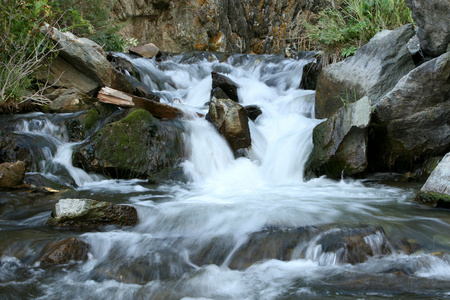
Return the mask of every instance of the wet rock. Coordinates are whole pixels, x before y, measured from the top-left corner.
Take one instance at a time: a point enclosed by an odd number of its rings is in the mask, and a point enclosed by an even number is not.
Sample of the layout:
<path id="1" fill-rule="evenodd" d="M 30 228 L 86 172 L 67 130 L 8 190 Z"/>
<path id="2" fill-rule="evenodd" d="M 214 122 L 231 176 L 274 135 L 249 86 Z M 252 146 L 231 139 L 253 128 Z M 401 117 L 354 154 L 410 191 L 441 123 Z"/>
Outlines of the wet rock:
<path id="1" fill-rule="evenodd" d="M 89 245 L 82 241 L 77 238 L 70 238 L 65 240 L 51 244 L 45 251 L 37 261 L 43 267 L 70 263 L 72 261 L 85 261 L 88 259 Z"/>
<path id="2" fill-rule="evenodd" d="M 238 87 L 237 84 L 227 77 L 218 73 L 214 72 L 211 72 L 212 80 L 212 96 L 214 95 L 213 94 L 218 92 L 217 89 L 219 89 L 225 93 L 227 97 L 224 97 L 230 99 L 238 103 L 239 103 L 238 95 L 237 90 Z M 224 98 L 222 94 L 218 94 L 216 97 Z"/>
<path id="3" fill-rule="evenodd" d="M 425 63 L 416 68 L 402 78 L 389 93 L 384 96 L 375 107 L 370 139 L 370 149 L 369 158 L 372 171 L 392 171 L 399 172 L 413 170 L 414 165 L 424 163 L 428 158 L 439 155 L 443 155 L 450 151 L 450 127 L 448 121 L 450 117 L 450 83 L 449 79 L 450 69 L 450 52 Z"/>
<path id="4" fill-rule="evenodd" d="M 417 26 L 417 33 L 423 52 L 434 57 L 444 54 L 448 50 L 448 46 L 450 42 L 450 22 L 448 22 L 448 17 L 450 14 L 450 4 L 448 1 L 434 0 L 423 1 L 417 0 L 406 0 L 406 5 L 411 9 L 413 18 Z"/>
<path id="5" fill-rule="evenodd" d="M 316 126 L 313 132 L 313 139 L 314 147 L 306 166 L 306 170 L 307 174 L 311 172 L 317 175 L 326 175 L 332 178 L 340 178 L 343 174 L 347 176 L 356 176 L 365 172 L 368 165 L 368 134 L 371 117 L 371 108 L 368 97 L 365 97 L 359 101 L 344 106 L 334 115 L 324 122 Z"/>
<path id="6" fill-rule="evenodd" d="M 26 165 L 26 171 L 29 172 L 37 171 L 39 162 L 45 159 L 45 154 L 43 149 L 49 149 L 52 151 L 57 151 L 53 144 L 44 139 L 40 139 L 37 137 L 30 135 L 24 135 L 7 131 L 0 131 L 0 163 L 7 162 L 23 161 Z"/>
<path id="7" fill-rule="evenodd" d="M 251 144 L 251 140 L 247 114 L 244 108 L 237 103 L 229 99 L 220 99 L 212 98 L 209 104 L 209 112 L 208 114 L 211 121 L 217 129 L 225 138 L 233 151 L 243 148 L 248 148 Z"/>
<path id="8" fill-rule="evenodd" d="M 56 176 L 53 178 L 54 180 L 47 178 L 41 174 L 26 174 L 24 180 L 26 184 L 30 185 L 31 188 L 49 188 L 56 191 L 69 189 L 71 188 L 66 185 L 65 185 L 62 179 Z M 75 185 L 74 181 L 73 183 L 69 184 Z"/>
<path id="9" fill-rule="evenodd" d="M 109 124 L 97 131 L 88 142 L 75 149 L 73 156 L 75 165 L 91 172 L 102 173 L 115 178 L 146 178 L 150 175 L 175 166 L 184 156 L 184 148 L 181 136 L 182 129 L 180 124 L 176 121 L 159 121 L 145 110 L 139 109 L 133 111 L 123 119 Z"/>
<path id="10" fill-rule="evenodd" d="M 124 248 L 113 247 L 110 252 L 107 259 L 102 262 L 95 267 L 91 276 L 96 280 L 108 280 L 113 279 L 119 282 L 138 284 L 144 284 L 156 280 L 172 280 L 181 278 L 183 275 L 194 270 L 193 266 L 187 262 L 183 254 L 179 252 L 179 249 L 166 240 L 153 239 L 149 241 L 144 238 L 139 244 L 142 248 L 139 249 L 146 249 L 145 253 L 130 253 L 125 245 L 119 244 Z"/>
<path id="11" fill-rule="evenodd" d="M 47 221 L 48 225 L 60 227 L 74 227 L 95 228 L 99 226 L 111 225 L 124 226 L 133 226 L 137 224 L 138 220 L 137 212 L 134 207 L 123 205 L 116 205 L 106 202 L 101 202 L 89 199 L 60 199 L 55 205 L 52 212 L 52 216 Z"/>
<path id="12" fill-rule="evenodd" d="M 208 265 L 209 264 L 222 265 L 233 250 L 235 246 L 235 242 L 233 236 L 229 235 L 225 235 L 212 238 L 209 243 L 204 244 L 201 242 L 196 244 L 191 247 L 189 259 L 198 266 Z"/>
<path id="13" fill-rule="evenodd" d="M 302 79 L 300 84 L 300 88 L 302 89 L 309 90 L 316 90 L 317 83 L 319 75 L 322 69 L 321 65 L 319 61 L 320 58 L 315 58 L 317 59 L 313 61 L 306 64 L 303 68 L 303 72 Z"/>
<path id="14" fill-rule="evenodd" d="M 296 247 L 301 244 L 309 242 L 318 231 L 317 227 L 299 227 L 293 228 L 271 227 L 258 232 L 253 233 L 249 238 L 247 242 L 242 245 L 235 253 L 232 258 L 229 265 L 230 269 L 244 269 L 259 261 L 267 259 L 276 259 L 284 261 L 288 261 L 295 258 L 292 256 Z"/>
<path id="15" fill-rule="evenodd" d="M 380 255 L 386 255 L 391 253 L 388 241 L 383 229 L 381 227 L 367 226 L 351 228 L 335 228 L 324 232 L 315 242 L 320 245 L 322 253 L 334 253 L 338 262 L 343 263 L 349 263 L 353 264 L 365 262 L 370 257 Z"/>
<path id="16" fill-rule="evenodd" d="M 425 203 L 429 203 L 436 204 L 436 207 L 446 208 L 450 209 L 450 153 L 445 155 L 445 156 L 431 174 L 424 185 L 421 189 L 416 198 L 416 199 Z"/>
<path id="17" fill-rule="evenodd" d="M 319 75 L 316 90 L 316 118 L 320 119 L 329 117 L 338 111 L 340 107 L 344 106 L 345 102 L 354 102 L 360 99 L 364 96 L 368 96 L 371 105 L 375 105 L 385 94 L 391 90 L 400 79 L 415 67 L 411 54 L 408 49 L 407 44 L 409 40 L 414 34 L 413 25 L 409 24 L 392 31 L 384 30 L 373 37 L 370 42 L 358 49 L 354 56 L 348 58 L 341 62 L 325 67 Z"/>
<path id="18" fill-rule="evenodd" d="M 325 225 L 323 226 L 313 226 L 289 228 L 275 227 L 271 227 L 255 233 L 251 234 L 247 242 L 240 246 L 233 255 L 229 267 L 233 269 L 244 269 L 259 261 L 267 259 L 275 259 L 286 261 L 301 258 L 315 260 L 322 264 L 350 263 L 353 264 L 365 262 L 371 256 L 391 254 L 391 250 L 386 235 L 381 227 L 362 225 L 357 227 L 333 225 Z"/>
<path id="19" fill-rule="evenodd" d="M 262 113 L 262 111 L 259 106 L 255 105 L 249 105 L 244 107 L 245 110 L 249 119 L 253 121 L 255 121 Z"/>
<path id="20" fill-rule="evenodd" d="M 22 185 L 24 179 L 26 166 L 23 161 L 19 161 L 12 163 L 4 163 L 0 164 L 0 188 L 13 188 L 17 186 Z"/>
<path id="21" fill-rule="evenodd" d="M 152 43 L 147 44 L 139 46 L 133 47 L 128 51 L 132 54 L 136 54 L 143 57 L 148 58 L 152 58 L 158 55 L 159 52 L 160 54 L 160 51 L 158 47 Z"/>

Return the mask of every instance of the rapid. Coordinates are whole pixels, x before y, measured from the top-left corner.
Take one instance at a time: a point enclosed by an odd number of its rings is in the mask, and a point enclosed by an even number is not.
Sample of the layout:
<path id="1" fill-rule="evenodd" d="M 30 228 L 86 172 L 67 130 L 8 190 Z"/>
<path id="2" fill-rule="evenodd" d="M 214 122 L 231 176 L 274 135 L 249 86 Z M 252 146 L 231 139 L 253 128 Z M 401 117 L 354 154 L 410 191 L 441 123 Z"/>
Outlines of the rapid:
<path id="1" fill-rule="evenodd" d="M 159 185 L 151 184 L 144 180 L 115 180 L 96 174 L 90 174 L 72 165 L 72 149 L 76 144 L 70 142 L 64 124 L 73 114 L 32 114 L 0 117 L 0 128 L 10 127 L 17 134 L 39 139 L 40 148 L 35 150 L 34 172 L 75 189 L 76 197 L 132 205 L 137 208 L 140 222 L 136 227 L 85 232 L 51 229 L 44 224 L 51 212 L 52 203 L 30 203 L 19 210 L 14 209 L 17 203 L 27 200 L 13 192 L 1 192 L 0 222 L 0 299 L 325 299 L 439 299 L 450 298 L 450 216 L 448 212 L 419 205 L 413 201 L 418 186 L 401 184 L 393 180 L 392 174 L 375 174 L 362 180 L 344 179 L 337 181 L 323 177 L 306 179 L 304 167 L 312 148 L 312 133 L 315 126 L 324 120 L 314 119 L 314 91 L 299 89 L 303 67 L 310 59 L 289 59 L 277 56 L 234 55 L 221 62 L 211 54 L 204 56 L 183 54 L 159 61 L 125 56 L 139 72 L 141 81 L 165 102 L 184 110 L 186 118 L 182 119 L 187 157 L 181 164 L 187 182 L 168 181 Z M 226 141 L 202 115 L 207 114 L 212 82 L 211 71 L 224 74 L 239 85 L 238 96 L 242 105 L 258 105 L 263 113 L 250 124 L 252 144 L 242 157 L 236 158 Z M 75 236 L 91 245 L 88 260 L 49 268 L 40 267 L 34 260 L 46 242 L 65 238 Z M 358 263 L 347 262 L 342 248 L 328 245 L 328 241 L 341 232 L 349 232 L 351 228 L 383 228 L 364 238 L 373 255 Z"/>

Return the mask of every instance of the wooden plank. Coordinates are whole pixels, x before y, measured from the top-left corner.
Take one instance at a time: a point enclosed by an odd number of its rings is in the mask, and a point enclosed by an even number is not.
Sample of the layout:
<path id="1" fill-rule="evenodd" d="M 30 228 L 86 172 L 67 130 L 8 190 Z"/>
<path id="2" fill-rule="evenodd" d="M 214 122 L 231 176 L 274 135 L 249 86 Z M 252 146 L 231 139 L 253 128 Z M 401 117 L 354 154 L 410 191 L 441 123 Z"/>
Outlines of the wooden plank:
<path id="1" fill-rule="evenodd" d="M 144 109 L 148 111 L 154 116 L 158 118 L 169 119 L 180 118 L 183 114 L 181 110 L 175 107 L 162 103 L 146 98 L 136 96 L 119 91 L 108 87 L 103 87 L 100 91 L 97 97 L 100 102 L 116 105 L 123 107 L 133 107 L 140 108 Z"/>
<path id="2" fill-rule="evenodd" d="M 123 107 L 133 107 L 135 106 L 133 102 L 132 101 L 132 97 L 129 95 L 123 92 L 107 87 L 103 87 L 99 92 L 97 98 L 98 98 L 100 102 L 105 103 L 111 104 Z"/>

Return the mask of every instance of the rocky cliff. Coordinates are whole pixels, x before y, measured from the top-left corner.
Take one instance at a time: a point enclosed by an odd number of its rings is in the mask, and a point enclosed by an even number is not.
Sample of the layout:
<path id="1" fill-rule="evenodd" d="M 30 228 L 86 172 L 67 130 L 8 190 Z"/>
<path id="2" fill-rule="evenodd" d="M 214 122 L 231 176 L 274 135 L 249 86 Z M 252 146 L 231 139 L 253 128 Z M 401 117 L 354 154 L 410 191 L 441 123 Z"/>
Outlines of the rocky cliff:
<path id="1" fill-rule="evenodd" d="M 254 53 L 258 54 L 282 52 L 287 46 L 296 50 L 298 45 L 298 34 L 301 29 L 300 23 L 301 15 L 313 13 L 333 4 L 333 0 L 279 0 L 275 1 L 263 0 L 196 0 L 180 1 L 158 0 L 118 0 L 113 9 L 113 15 L 123 26 L 120 32 L 121 36 L 137 38 L 141 44 L 151 42 L 157 45 L 164 51 L 174 52 L 199 51 L 225 51 L 237 53 Z"/>

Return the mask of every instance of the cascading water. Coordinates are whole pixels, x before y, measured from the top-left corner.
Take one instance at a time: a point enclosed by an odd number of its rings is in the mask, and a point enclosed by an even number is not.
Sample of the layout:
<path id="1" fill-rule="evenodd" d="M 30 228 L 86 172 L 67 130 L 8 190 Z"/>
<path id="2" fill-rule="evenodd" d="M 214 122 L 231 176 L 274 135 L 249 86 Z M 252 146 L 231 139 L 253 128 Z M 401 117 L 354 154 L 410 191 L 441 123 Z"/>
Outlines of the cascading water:
<path id="1" fill-rule="evenodd" d="M 67 142 L 66 133 L 54 118 L 43 114 L 27 116 L 15 130 L 50 140 L 42 150 L 42 161 L 34 170 L 48 175 L 58 173 L 54 165 L 62 166 L 75 182 L 77 197 L 131 204 L 138 209 L 140 224 L 130 229 L 82 233 L 71 233 L 90 244 L 89 261 L 44 269 L 33 262 L 41 241 L 61 239 L 71 235 L 67 232 L 52 232 L 43 224 L 49 215 L 50 205 L 8 218 L 1 218 L 0 240 L 9 242 L 0 247 L 3 255 L 0 261 L 0 298 L 75 299 L 315 299 L 329 298 L 342 299 L 399 297 L 421 299 L 450 297 L 450 237 L 446 233 L 450 228 L 448 213 L 416 206 L 412 201 L 414 189 L 381 185 L 374 180 L 358 181 L 345 180 L 333 181 L 326 178 L 303 179 L 304 166 L 312 147 L 312 130 L 321 120 L 314 120 L 314 92 L 299 89 L 303 66 L 308 61 L 288 59 L 276 56 L 254 56 L 236 55 L 223 62 L 179 55 L 162 62 L 140 58 L 130 60 L 138 71 L 141 80 L 167 103 L 183 109 L 188 117 L 183 121 L 187 159 L 181 164 L 189 180 L 186 184 L 170 182 L 157 186 L 138 180 L 110 180 L 96 177 L 72 166 L 70 155 L 73 144 Z M 212 71 L 223 73 L 239 85 L 238 93 L 241 105 L 259 105 L 263 114 L 250 124 L 252 144 L 243 157 L 236 159 L 224 138 L 218 134 L 214 127 L 197 113 L 205 114 L 210 95 Z M 361 233 L 366 233 L 358 246 L 371 254 L 367 261 L 352 263 L 359 251 L 344 246 Z M 405 245 L 419 248 L 408 252 Z"/>

